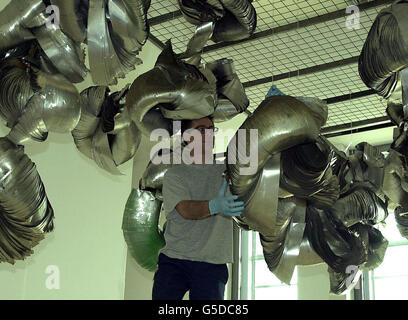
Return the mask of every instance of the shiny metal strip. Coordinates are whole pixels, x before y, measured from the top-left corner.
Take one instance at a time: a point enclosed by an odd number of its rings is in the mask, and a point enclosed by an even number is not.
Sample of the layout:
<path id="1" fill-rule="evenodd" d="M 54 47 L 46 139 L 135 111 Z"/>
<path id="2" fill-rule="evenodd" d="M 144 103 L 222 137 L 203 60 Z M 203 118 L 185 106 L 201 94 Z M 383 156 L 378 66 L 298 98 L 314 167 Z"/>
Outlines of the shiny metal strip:
<path id="1" fill-rule="evenodd" d="M 211 37 L 213 33 L 214 27 L 215 26 L 214 22 L 206 22 L 196 28 L 194 36 L 192 37 L 187 45 L 187 50 L 178 57 L 182 59 L 190 58 L 196 55 L 201 55 L 203 49 L 205 45 Z"/>
<path id="2" fill-rule="evenodd" d="M 106 14 L 106 0 L 92 0 L 90 4 L 88 19 L 88 44 L 89 60 L 92 78 L 94 83 L 100 85 L 116 85 L 117 81 L 116 77 L 124 77 L 119 60 L 116 53 L 111 40 L 107 23 Z"/>
<path id="3" fill-rule="evenodd" d="M 404 113 L 404 118 L 407 119 L 408 119 L 408 67 L 400 71 L 402 90 L 402 101 Z M 407 19 L 408 21 L 408 16 Z"/>
<path id="4" fill-rule="evenodd" d="M 73 40 L 78 43 L 82 43 L 86 38 L 86 30 L 85 26 L 81 20 L 80 12 L 79 14 L 78 9 L 80 2 L 84 3 L 87 1 L 79 0 L 50 0 L 51 4 L 57 6 L 59 9 L 61 27 L 64 32 Z"/>
<path id="5" fill-rule="evenodd" d="M 40 18 L 40 14 L 45 10 L 45 6 L 41 0 L 33 0 L 21 1 L 13 0 L 2 10 L 0 12 L 0 51 L 9 48 L 14 47 L 26 41 L 34 39 L 34 36 L 28 28 L 30 28 L 41 25 L 44 21 L 42 20 L 43 14 Z"/>
<path id="6" fill-rule="evenodd" d="M 385 11 L 388 9 L 390 13 L 394 16 L 397 21 L 399 27 L 400 35 L 404 44 L 406 49 L 408 50 L 408 36 L 407 32 L 408 28 L 408 4 L 404 1 L 395 1 L 389 8 L 383 10 Z"/>
<path id="7" fill-rule="evenodd" d="M 101 126 L 101 122 L 92 139 L 92 156 L 97 165 L 103 169 L 115 175 L 123 175 L 119 170 L 114 162 L 108 139 L 107 134 L 103 132 Z"/>
<path id="8" fill-rule="evenodd" d="M 57 69 L 73 83 L 78 83 L 84 80 L 88 71 L 85 65 L 85 57 L 81 49 L 80 45 L 71 40 L 59 27 L 57 28 L 54 24 L 49 26 L 43 26 L 33 30 L 35 36 L 41 47 Z"/>
<path id="9" fill-rule="evenodd" d="M 280 170 L 280 152 L 269 159 L 265 164 L 260 174 L 253 191 L 246 195 L 245 196 L 242 201 L 245 201 L 245 206 L 244 213 L 240 218 L 241 221 L 246 224 L 253 230 L 257 231 L 266 236 L 274 234 L 276 222 L 278 201 Z"/>
<path id="10" fill-rule="evenodd" d="M 53 210 L 47 198 L 44 186 L 33 162 L 24 154 L 23 147 L 18 147 L 6 138 L 0 138 L 0 236 L 0 262 L 6 262 L 14 264 L 16 260 L 22 260 L 33 253 L 32 249 L 44 238 L 44 234 L 53 230 L 53 219 L 54 215 Z"/>
<path id="11" fill-rule="evenodd" d="M 296 205 L 295 210 L 292 216 L 288 232 L 286 236 L 283 253 L 277 267 L 273 272 L 277 277 L 279 279 L 286 284 L 290 284 L 294 269 L 297 263 L 298 258 L 300 251 L 300 247 L 302 243 L 305 228 L 306 224 L 305 222 L 306 208 L 306 201 L 298 199 Z"/>

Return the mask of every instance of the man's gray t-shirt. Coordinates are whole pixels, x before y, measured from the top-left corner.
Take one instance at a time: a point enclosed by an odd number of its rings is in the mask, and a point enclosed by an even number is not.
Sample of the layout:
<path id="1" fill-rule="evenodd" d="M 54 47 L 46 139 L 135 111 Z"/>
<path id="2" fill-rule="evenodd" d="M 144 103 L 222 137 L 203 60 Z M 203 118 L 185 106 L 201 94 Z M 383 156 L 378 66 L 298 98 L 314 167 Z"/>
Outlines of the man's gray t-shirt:
<path id="1" fill-rule="evenodd" d="M 231 217 L 218 214 L 202 219 L 197 220 L 187 219 L 182 216 L 174 207 L 182 200 L 211 200 L 217 195 L 225 180 L 222 174 L 226 169 L 225 163 L 222 164 L 191 164 L 193 165 L 182 164 L 174 166 L 167 170 L 164 177 L 162 191 L 164 209 L 166 213 L 167 223 L 164 236 L 167 245 L 160 251 L 169 257 L 174 258 L 205 262 L 217 264 L 222 264 L 232 262 L 232 236 L 233 222 Z M 231 194 L 228 187 L 226 195 Z"/>

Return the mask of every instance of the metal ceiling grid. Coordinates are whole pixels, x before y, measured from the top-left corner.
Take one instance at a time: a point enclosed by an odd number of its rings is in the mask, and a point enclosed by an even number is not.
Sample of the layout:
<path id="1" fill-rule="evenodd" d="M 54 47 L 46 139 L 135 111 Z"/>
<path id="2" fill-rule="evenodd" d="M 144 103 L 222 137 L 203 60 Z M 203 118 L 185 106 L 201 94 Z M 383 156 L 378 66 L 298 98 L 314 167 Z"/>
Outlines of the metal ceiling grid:
<path id="1" fill-rule="evenodd" d="M 253 111 L 261 103 L 273 82 L 285 93 L 296 96 L 317 97 L 321 99 L 327 99 L 364 91 L 368 89 L 360 79 L 356 59 L 360 54 L 363 45 L 373 22 L 380 10 L 389 5 L 386 1 L 371 1 L 375 7 L 360 11 L 360 28 L 351 30 L 346 27 L 346 6 L 353 4 L 353 1 L 328 0 L 324 1 L 274 0 L 255 0 L 253 4 L 257 11 L 258 25 L 254 38 L 236 43 L 229 43 L 217 47 L 210 41 L 204 51 L 203 60 L 207 62 L 226 57 L 234 60 L 237 73 L 244 84 L 251 103 L 249 110 Z M 329 118 L 326 127 L 381 117 L 385 115 L 386 102 L 374 94 L 360 98 L 329 104 Z M 177 53 L 185 51 L 187 43 L 194 33 L 195 27 L 187 22 L 182 15 L 172 19 L 165 19 L 162 23 L 151 26 L 151 31 L 162 43 L 172 38 L 173 48 Z M 173 12 L 178 9 L 173 5 L 167 12 Z M 313 68 L 303 75 L 301 71 L 308 68 Z M 326 66 L 338 60 L 338 65 Z M 299 69 L 301 75 L 293 76 Z"/>
<path id="2" fill-rule="evenodd" d="M 151 33 L 156 37 L 162 42 L 165 43 L 166 41 L 171 39 L 173 49 L 176 53 L 180 53 L 185 51 L 188 43 L 191 38 L 194 34 L 196 27 L 186 21 L 186 19 L 182 16 L 171 20 L 165 21 L 161 23 L 150 27 Z"/>
<path id="3" fill-rule="evenodd" d="M 329 70 L 317 72 L 310 74 L 297 77 L 292 77 L 274 82 L 283 93 L 294 96 L 315 97 L 325 100 L 330 98 L 363 91 L 367 89 L 359 77 L 357 63 L 339 67 Z M 329 104 L 329 117 L 326 126 L 333 126 L 344 123 L 353 122 L 379 117 L 385 115 L 386 101 L 375 94 L 370 96 L 357 99 L 351 99 L 338 103 Z M 265 83 L 260 85 L 246 88 L 246 92 L 249 97 L 251 102 L 249 110 L 253 112 L 265 97 L 272 83 Z"/>
<path id="4" fill-rule="evenodd" d="M 352 57 L 359 56 L 360 52 L 372 23 L 381 8 L 377 7 L 360 13 L 360 29 L 350 30 L 346 28 L 344 17 L 330 21 L 275 34 L 271 36 L 244 42 L 205 53 L 203 57 L 205 61 L 211 61 L 224 57 L 228 57 L 234 60 L 237 72 L 242 82 L 252 81 L 258 79 L 327 63 Z"/>
<path id="5" fill-rule="evenodd" d="M 329 105 L 329 113 L 328 120 L 325 127 L 330 127 L 348 123 L 352 124 L 354 122 L 362 121 L 362 120 L 378 118 L 385 116 L 386 114 L 385 110 L 387 105 L 386 101 L 377 95 L 371 95 L 366 97 L 358 99 L 353 99 L 342 102 Z"/>
<path id="6" fill-rule="evenodd" d="M 317 2 L 313 1 L 285 0 L 286 1 L 276 0 L 260 0 L 252 2 L 256 10 L 258 19 L 257 29 L 256 32 L 262 31 L 297 22 L 303 20 L 312 18 L 346 8 L 349 4 L 349 1 L 341 0 L 329 0 Z"/>
<path id="7" fill-rule="evenodd" d="M 356 99 L 351 99 L 336 103 L 332 103 L 328 105 L 329 115 L 325 128 L 339 125 L 347 123 L 354 123 L 365 120 L 383 117 L 387 114 L 385 113 L 386 105 L 386 101 L 377 95 L 372 95 Z M 270 87 L 270 82 L 262 85 L 246 88 L 247 95 L 251 97 L 249 110 L 253 112 L 264 99 L 267 92 Z M 324 97 L 319 94 L 316 95 L 308 94 L 307 87 L 303 88 L 299 85 L 295 91 L 291 91 L 291 87 L 281 83 L 276 83 L 284 93 L 295 96 L 315 96 L 324 100 L 333 97 L 332 95 Z M 292 79 L 289 79 L 288 82 L 292 81 L 296 82 L 296 78 Z"/>
<path id="8" fill-rule="evenodd" d="M 249 111 L 253 112 L 265 98 L 266 95 L 268 91 L 271 86 L 271 83 L 267 83 L 256 86 L 254 86 L 246 88 L 245 91 L 250 100 L 250 104 L 248 108 Z"/>
<path id="9" fill-rule="evenodd" d="M 179 11 L 178 3 L 177 0 L 152 0 L 151 3 L 148 13 L 148 18 L 158 17 L 159 16 L 177 11 Z"/>
<path id="10" fill-rule="evenodd" d="M 237 72 L 242 82 L 250 81 L 274 75 L 343 59 L 359 55 L 363 44 L 373 21 L 382 7 L 378 7 L 360 13 L 360 30 L 350 30 L 345 27 L 345 19 L 341 18 L 285 32 L 275 34 L 271 36 L 241 43 L 216 50 L 204 53 L 203 57 L 204 61 L 211 61 L 226 57 L 234 59 Z M 179 53 L 184 51 L 189 40 L 194 33 L 195 27 L 186 21 L 183 16 L 151 27 L 152 33 L 160 40 L 165 43 L 167 39 L 172 39 L 173 48 L 175 52 Z"/>
<path id="11" fill-rule="evenodd" d="M 324 4 L 321 2 L 290 0 L 281 1 L 275 0 L 254 0 L 253 5 L 257 11 L 258 21 L 257 32 L 262 31 L 274 27 L 284 25 L 331 12 L 345 8 L 351 2 L 344 0 L 326 0 Z M 148 14 L 148 18 L 153 18 L 180 11 L 176 0 L 162 0 L 158 1 L 151 1 L 150 8 Z M 275 14 L 272 18 L 270 11 L 274 10 Z"/>
<path id="12" fill-rule="evenodd" d="M 292 77 L 275 82 L 273 83 L 278 86 L 280 90 L 290 95 L 295 96 L 316 97 L 321 99 L 325 99 L 355 92 L 366 90 L 367 88 L 361 80 L 359 76 L 357 64 L 352 64 L 350 65 L 342 66 L 329 70 L 314 73 L 297 77 Z"/>

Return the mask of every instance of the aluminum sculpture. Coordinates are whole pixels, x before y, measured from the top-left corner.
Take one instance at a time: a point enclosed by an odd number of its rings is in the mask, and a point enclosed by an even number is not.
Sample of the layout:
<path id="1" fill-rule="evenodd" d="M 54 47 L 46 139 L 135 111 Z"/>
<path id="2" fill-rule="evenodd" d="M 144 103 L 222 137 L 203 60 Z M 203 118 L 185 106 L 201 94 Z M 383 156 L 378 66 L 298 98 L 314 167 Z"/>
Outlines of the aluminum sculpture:
<path id="1" fill-rule="evenodd" d="M 326 119 L 326 106 L 320 102 L 310 106 L 294 97 L 286 96 L 266 98 L 250 117 L 241 125 L 240 129 L 256 128 L 260 131 L 258 171 L 252 175 L 243 175 L 238 172 L 243 163 L 229 164 L 227 174 L 232 193 L 239 195 L 239 199 L 245 202 L 245 214 L 234 219 L 241 228 L 259 232 L 265 259 L 270 270 L 283 282 L 290 283 L 295 265 L 311 265 L 323 262 L 328 263 L 331 282 L 331 292 L 339 294 L 350 288 L 348 266 L 370 269 L 376 267 L 382 262 L 388 242 L 374 226 L 386 219 L 388 214 L 384 200 L 382 179 L 376 180 L 372 178 L 384 175 L 385 162 L 382 154 L 378 155 L 375 148 L 367 144 L 358 145 L 361 150 L 349 158 L 318 134 Z M 140 182 L 138 190 L 134 189 L 128 201 L 134 201 L 137 193 L 141 200 L 151 196 L 155 204 L 153 212 L 152 201 L 137 204 L 138 209 L 133 212 L 126 210 L 122 226 L 128 240 L 132 229 L 140 238 L 128 244 L 130 248 L 140 247 L 143 243 L 140 234 L 142 226 L 154 243 L 152 251 L 131 251 L 137 261 L 145 261 L 144 267 L 154 271 L 158 251 L 163 240 L 162 231 L 157 226 L 160 210 L 162 179 L 169 165 L 154 165 L 151 160 Z M 239 139 L 232 139 L 229 148 L 238 149 Z M 362 165 L 367 170 L 361 171 Z M 155 220 L 147 219 L 154 216 Z"/>
<path id="2" fill-rule="evenodd" d="M 268 267 L 283 282 L 290 283 L 295 265 L 310 265 L 324 262 L 328 264 L 330 279 L 330 291 L 339 295 L 352 288 L 362 271 L 376 268 L 383 261 L 388 242 L 377 228 L 378 224 L 387 219 L 389 209 L 394 209 L 401 233 L 406 237 L 407 227 L 407 163 L 406 112 L 398 102 L 405 89 L 403 74 L 399 87 L 400 96 L 389 105 L 387 112 L 391 118 L 401 129 L 400 135 L 394 142 L 390 150 L 390 154 L 387 158 L 375 148 L 366 143 L 359 144 L 353 156 L 347 156 L 319 134 L 327 118 L 327 108 L 321 101 L 280 95 L 265 99 L 252 115 L 243 123 L 240 129 L 258 129 L 260 137 L 258 171 L 252 175 L 240 175 L 240 169 L 246 166 L 240 163 L 229 164 L 227 175 L 233 193 L 239 195 L 239 199 L 245 201 L 245 214 L 234 219 L 241 228 L 258 231 Z M 163 243 L 163 235 L 157 224 L 160 208 L 162 179 L 168 167 L 155 165 L 151 162 L 139 184 L 139 198 L 150 197 L 155 198 L 154 220 L 145 223 L 150 216 L 148 203 L 139 203 L 135 212 L 126 211 L 123 222 L 123 229 L 128 237 L 130 228 L 143 225 L 154 243 L 152 252 L 133 250 L 132 254 L 137 261 L 144 261 L 143 267 L 154 271 L 158 251 Z M 351 272 L 349 267 L 357 268 L 354 279 L 350 279 Z M 143 246 L 142 237 L 130 245 Z M 132 193 L 128 201 L 134 201 L 136 189 Z M 400 69 L 407 68 L 405 59 Z M 373 74 L 381 74 L 375 68 Z M 403 54 L 403 59 L 407 58 L 408 54 Z M 231 144 L 229 148 L 238 149 Z M 139 237 L 142 229 L 138 228 Z"/>
<path id="3" fill-rule="evenodd" d="M 149 34 L 147 13 L 151 1 L 141 0 L 63 0 L 53 0 L 47 2 L 40 0 L 10 1 L 0 13 L 1 20 L 0 29 L 0 115 L 10 130 L 6 137 L 1 138 L 0 164 L 1 168 L 0 213 L 0 261 L 12 263 L 28 256 L 46 233 L 52 231 L 54 214 L 35 166 L 24 153 L 24 146 L 32 141 L 41 142 L 46 140 L 49 132 L 71 133 L 79 151 L 95 161 L 98 166 L 113 174 L 120 174 L 117 166 L 131 159 L 139 146 L 141 135 L 124 106 L 128 87 L 109 95 L 108 85 L 116 83 L 118 77 L 122 77 L 142 61 L 137 57 Z M 73 83 L 82 82 L 88 73 L 85 63 L 84 44 L 88 47 L 91 76 L 97 86 L 86 89 L 80 95 Z M 60 19 L 50 20 L 50 9 L 60 12 Z"/>
<path id="4" fill-rule="evenodd" d="M 199 52 L 213 32 L 213 23 L 198 28 L 183 56 L 198 65 L 182 62 L 172 51 L 170 42 L 152 71 L 140 77 L 132 87 L 127 86 L 118 92 L 110 93 L 109 85 L 117 83 L 117 77 L 123 77 L 142 61 L 137 57 L 149 34 L 147 15 L 151 0 L 51 0 L 47 3 L 40 0 L 20 1 L 11 1 L 0 13 L 1 20 L 0 31 L 0 115 L 10 130 L 6 137 L 1 138 L 1 205 L 0 224 L 1 230 L 0 261 L 12 262 L 26 258 L 46 233 L 53 230 L 53 209 L 47 199 L 44 187 L 34 165 L 24 153 L 24 146 L 33 141 L 42 142 L 46 140 L 49 132 L 70 132 L 79 151 L 92 160 L 101 168 L 112 174 L 120 174 L 118 166 L 133 158 L 139 146 L 142 134 L 150 131 L 154 126 L 165 128 L 170 124 L 170 120 L 195 115 L 212 114 L 217 106 L 217 119 L 224 121 L 247 109 L 249 103 L 230 59 L 225 59 L 200 67 Z M 177 83 L 177 88 L 158 90 L 150 82 L 160 80 L 170 77 Z M 83 81 L 89 71 L 95 84 L 79 93 L 73 84 Z M 179 106 L 168 108 L 180 94 L 190 97 L 185 105 L 178 97 Z M 153 103 L 143 106 L 133 103 L 141 96 Z M 85 67 L 84 45 L 88 47 L 90 70 Z M 208 102 L 206 110 L 192 107 L 204 100 Z M 59 12 L 59 19 L 50 20 L 50 9 Z M 158 92 L 164 97 L 160 102 L 156 99 Z M 140 85 L 144 76 L 146 86 Z"/>
<path id="5" fill-rule="evenodd" d="M 247 38 L 253 34 L 256 28 L 257 22 L 257 17 L 255 9 L 249 0 L 201 0 L 197 1 L 179 0 L 178 1 L 182 13 L 187 21 L 195 25 L 200 25 L 206 22 L 214 22 L 214 31 L 211 38 L 214 42 L 229 41 L 237 41 Z"/>
<path id="6" fill-rule="evenodd" d="M 387 114 L 390 119 L 398 128 L 398 134 L 391 145 L 390 153 L 384 165 L 384 175 L 383 180 L 384 193 L 394 210 L 396 221 L 402 236 L 408 237 L 407 229 L 408 223 L 408 185 L 407 156 L 408 106 L 408 36 L 406 31 L 408 27 L 408 3 L 404 1 L 395 1 L 392 5 L 382 10 L 376 18 L 369 32 L 359 59 L 359 72 L 364 83 L 369 87 L 375 90 L 377 94 L 387 99 Z"/>

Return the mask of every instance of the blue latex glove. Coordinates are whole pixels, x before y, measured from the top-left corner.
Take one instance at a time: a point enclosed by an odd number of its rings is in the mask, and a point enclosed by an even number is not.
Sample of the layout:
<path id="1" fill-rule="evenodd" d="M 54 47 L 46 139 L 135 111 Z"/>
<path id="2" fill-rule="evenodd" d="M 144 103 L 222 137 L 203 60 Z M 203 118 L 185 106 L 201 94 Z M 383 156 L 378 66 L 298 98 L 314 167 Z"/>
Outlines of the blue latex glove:
<path id="1" fill-rule="evenodd" d="M 211 215 L 217 214 L 218 213 L 222 213 L 229 216 L 236 216 L 241 215 L 244 208 L 244 202 L 242 201 L 235 202 L 233 201 L 239 197 L 236 195 L 225 196 L 227 188 L 227 181 L 225 180 L 223 185 L 219 191 L 217 196 L 213 199 L 209 201 L 209 208 Z"/>
<path id="2" fill-rule="evenodd" d="M 285 94 L 283 93 L 278 89 L 276 85 L 272 85 L 267 94 L 266 97 L 267 98 L 271 96 L 285 96 Z"/>

